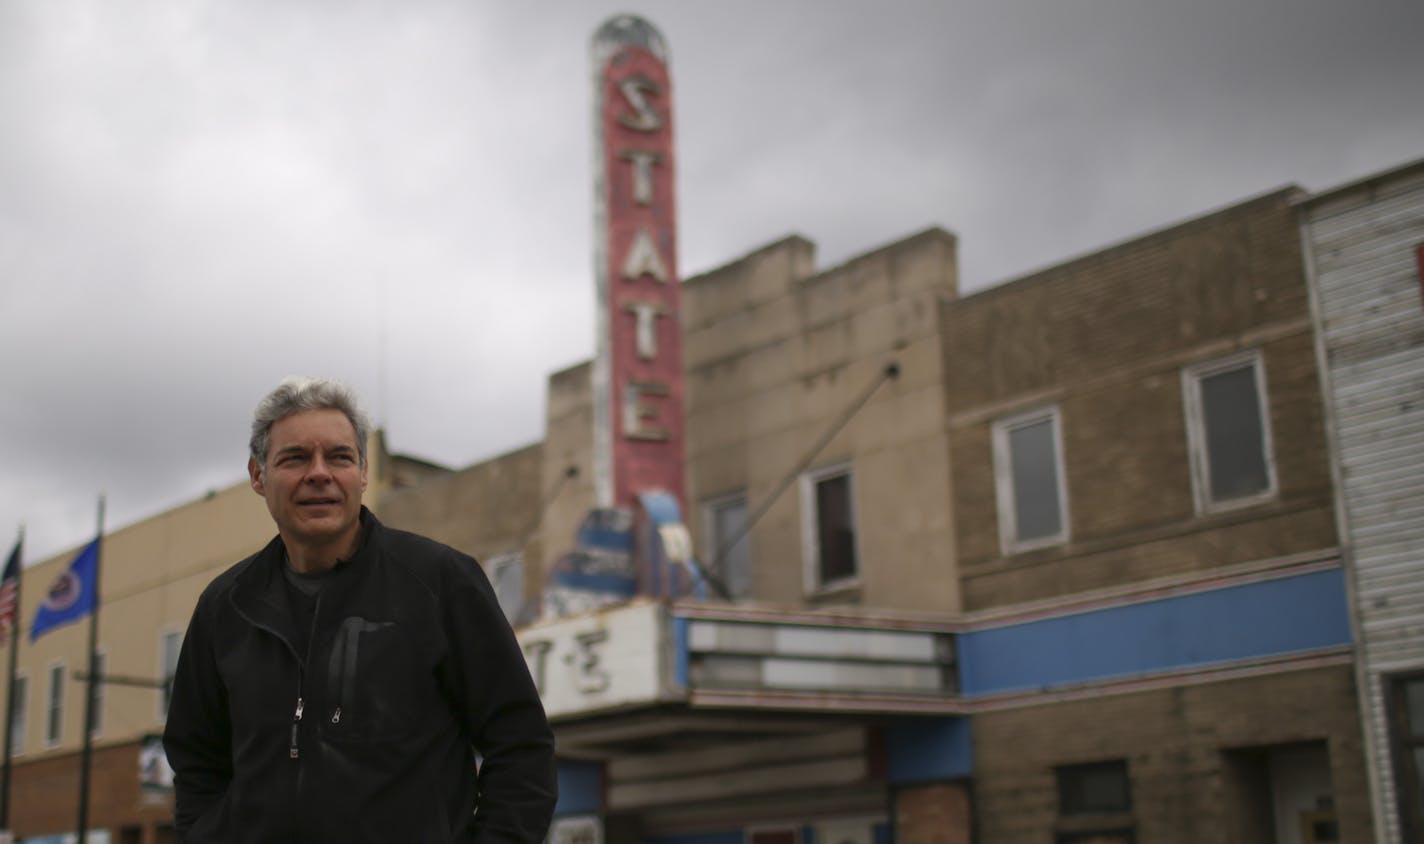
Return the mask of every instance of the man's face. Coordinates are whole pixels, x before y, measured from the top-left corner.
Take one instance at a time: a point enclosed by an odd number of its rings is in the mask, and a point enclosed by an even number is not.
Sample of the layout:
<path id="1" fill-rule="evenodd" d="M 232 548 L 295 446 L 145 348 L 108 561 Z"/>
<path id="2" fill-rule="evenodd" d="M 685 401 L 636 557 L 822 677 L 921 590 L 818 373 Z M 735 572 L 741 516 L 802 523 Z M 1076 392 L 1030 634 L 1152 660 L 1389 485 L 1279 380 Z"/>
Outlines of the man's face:
<path id="1" fill-rule="evenodd" d="M 314 547 L 336 545 L 338 554 L 347 554 L 359 530 L 359 513 L 367 479 L 366 469 L 361 465 L 354 427 L 344 413 L 334 408 L 299 412 L 280 419 L 270 427 L 265 468 L 249 459 L 249 471 L 252 488 L 266 499 L 267 506 L 284 540 Z"/>

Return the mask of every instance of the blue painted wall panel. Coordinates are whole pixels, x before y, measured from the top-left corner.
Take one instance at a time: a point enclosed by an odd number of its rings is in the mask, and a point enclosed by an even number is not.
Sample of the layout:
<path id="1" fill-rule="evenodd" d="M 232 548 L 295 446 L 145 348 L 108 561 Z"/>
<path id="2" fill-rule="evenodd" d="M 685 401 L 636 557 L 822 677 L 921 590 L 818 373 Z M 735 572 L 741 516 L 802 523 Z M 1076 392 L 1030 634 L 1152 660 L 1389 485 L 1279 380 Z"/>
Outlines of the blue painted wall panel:
<path id="1" fill-rule="evenodd" d="M 970 722 L 968 718 L 943 718 L 939 719 L 907 720 L 890 724 L 884 728 L 888 781 L 893 784 L 964 777 L 970 774 L 972 764 Z"/>
<path id="2" fill-rule="evenodd" d="M 676 617 L 671 622 L 674 645 L 674 679 L 677 684 L 685 688 L 688 684 L 689 672 L 689 653 L 688 649 L 689 631 L 689 619 Z"/>
<path id="3" fill-rule="evenodd" d="M 969 696 L 1139 674 L 1345 644 L 1351 641 L 1342 570 L 1337 568 L 1288 577 L 970 632 L 958 636 L 957 651 L 962 693 Z"/>
<path id="4" fill-rule="evenodd" d="M 576 814 L 600 813 L 602 809 L 602 793 L 603 767 L 601 763 L 560 760 L 557 764 L 557 777 L 558 795 L 555 811 L 556 816 Z"/>

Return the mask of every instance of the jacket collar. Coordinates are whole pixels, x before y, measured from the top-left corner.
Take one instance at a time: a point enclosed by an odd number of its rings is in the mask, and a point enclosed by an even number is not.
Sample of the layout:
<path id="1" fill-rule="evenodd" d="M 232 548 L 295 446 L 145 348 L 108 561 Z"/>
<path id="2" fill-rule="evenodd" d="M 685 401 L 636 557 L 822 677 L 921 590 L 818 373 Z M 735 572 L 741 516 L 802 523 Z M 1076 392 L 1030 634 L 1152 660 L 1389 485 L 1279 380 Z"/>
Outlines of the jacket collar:
<path id="1" fill-rule="evenodd" d="M 236 576 L 230 599 L 237 612 L 251 623 L 280 637 L 290 646 L 298 640 L 289 608 L 282 567 L 286 565 L 285 548 L 279 535 L 274 537 Z M 360 541 L 356 551 L 349 559 L 338 561 L 334 571 L 339 573 L 368 568 L 376 555 L 375 539 L 382 525 L 363 504 L 360 513 Z"/>

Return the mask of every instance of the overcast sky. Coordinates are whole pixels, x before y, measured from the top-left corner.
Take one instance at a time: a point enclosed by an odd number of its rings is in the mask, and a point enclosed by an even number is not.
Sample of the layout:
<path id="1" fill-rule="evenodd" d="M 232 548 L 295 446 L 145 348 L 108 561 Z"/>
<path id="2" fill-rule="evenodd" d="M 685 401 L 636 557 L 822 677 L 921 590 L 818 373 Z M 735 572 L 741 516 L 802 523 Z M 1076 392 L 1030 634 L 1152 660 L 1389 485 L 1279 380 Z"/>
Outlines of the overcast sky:
<path id="1" fill-rule="evenodd" d="M 542 438 L 545 375 L 593 354 L 590 36 L 618 11 L 643 14 L 666 36 L 674 93 L 681 276 L 696 275 L 794 231 L 814 240 L 824 268 L 934 224 L 960 235 L 962 290 L 971 291 L 1288 183 L 1319 190 L 1424 156 L 1424 3 L 1413 0 L 1003 0 L 991 2 L 478 2 L 474 0 L 166 0 L 7 0 L 0 12 L 0 545 L 24 522 L 30 562 L 67 550 L 93 536 L 96 495 L 105 493 L 112 529 L 244 478 L 246 425 L 254 403 L 287 373 L 332 374 L 359 387 L 394 449 L 458 467 Z"/>

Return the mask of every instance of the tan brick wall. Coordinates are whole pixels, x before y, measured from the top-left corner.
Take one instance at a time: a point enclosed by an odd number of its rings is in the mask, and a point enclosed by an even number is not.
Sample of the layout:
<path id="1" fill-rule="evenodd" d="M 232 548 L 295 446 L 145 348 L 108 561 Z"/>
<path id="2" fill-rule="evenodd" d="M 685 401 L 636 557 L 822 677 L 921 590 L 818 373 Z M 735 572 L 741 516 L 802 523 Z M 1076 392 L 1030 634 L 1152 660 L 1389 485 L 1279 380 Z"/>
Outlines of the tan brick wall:
<path id="1" fill-rule="evenodd" d="M 976 609 L 1332 547 L 1336 544 L 1320 399 L 1295 217 L 1286 192 L 1241 205 L 940 307 L 957 543 L 966 609 Z M 1195 513 L 1182 382 L 1183 367 L 1247 349 L 1261 350 L 1279 493 L 1273 500 L 1249 508 L 1200 516 Z M 1070 539 L 1055 547 L 1005 555 L 1000 544 L 991 434 L 995 420 L 1050 403 L 1060 410 Z"/>
<path id="2" fill-rule="evenodd" d="M 971 800 L 966 786 L 958 783 L 936 783 L 899 789 L 894 794 L 894 827 L 897 844 L 971 844 L 973 825 Z"/>
<path id="3" fill-rule="evenodd" d="M 1258 839 L 1245 836 L 1250 823 L 1242 808 L 1242 784 L 1235 782 L 1226 751 L 1311 741 L 1326 742 L 1342 842 L 1367 842 L 1372 837 L 1352 669 L 1340 666 L 994 712 L 974 716 L 974 791 L 982 841 L 998 844 L 1043 844 L 1059 826 L 1055 766 L 1125 758 L 1128 764 L 1136 840 L 1156 844 L 1254 844 Z"/>
<path id="4" fill-rule="evenodd" d="M 526 566 L 526 595 L 532 595 L 544 585 L 548 569 L 564 554 L 573 549 L 578 526 L 595 502 L 593 456 L 592 363 L 585 362 L 552 374 L 548 377 L 542 487 L 546 496 L 539 534 L 543 561 L 541 568 Z M 565 475 L 571 467 L 576 472 L 571 478 Z"/>
<path id="5" fill-rule="evenodd" d="M 483 560 L 500 553 L 518 551 L 526 553 L 526 568 L 537 567 L 538 559 L 529 560 L 531 542 L 537 539 L 536 527 L 543 497 L 542 487 L 543 445 L 534 444 L 449 474 L 429 479 L 422 484 L 393 490 L 381 496 L 375 511 L 385 524 L 427 536 Z"/>
<path id="6" fill-rule="evenodd" d="M 12 776 L 10 815 L 12 830 L 21 838 L 70 832 L 76 830 L 80 758 L 78 751 L 34 761 L 17 760 Z M 131 742 L 112 746 L 95 747 L 91 759 L 88 825 L 91 829 L 112 829 L 112 842 L 119 842 L 118 829 L 125 826 L 151 827 L 172 822 L 172 806 L 170 797 L 147 797 L 141 794 L 138 778 L 138 757 L 140 744 Z"/>
<path id="7" fill-rule="evenodd" d="M 744 490 L 751 514 L 768 507 L 750 534 L 754 599 L 784 604 L 860 603 L 879 607 L 931 610 L 958 609 L 958 582 L 954 571 L 938 321 L 938 302 L 955 294 L 954 237 L 932 229 L 820 273 L 812 274 L 812 245 L 793 237 L 685 283 L 683 296 L 686 375 L 688 517 L 699 552 L 704 551 L 701 503 L 724 494 Z M 860 575 L 857 589 L 807 595 L 801 543 L 801 490 L 798 482 L 781 489 L 810 451 L 893 361 L 900 365 L 899 378 L 882 384 L 859 412 L 814 456 L 810 469 L 846 461 L 851 463 Z"/>

